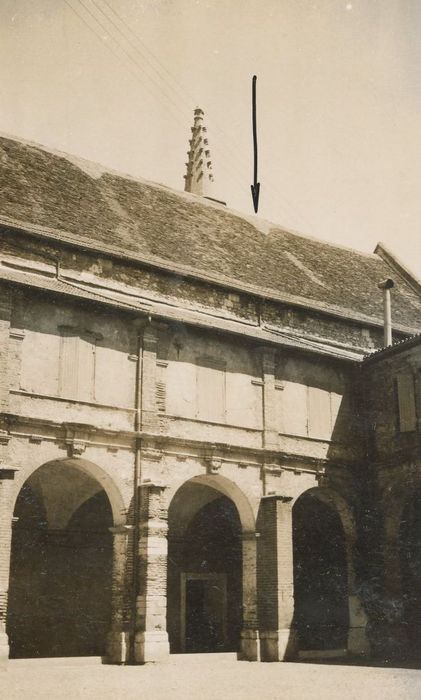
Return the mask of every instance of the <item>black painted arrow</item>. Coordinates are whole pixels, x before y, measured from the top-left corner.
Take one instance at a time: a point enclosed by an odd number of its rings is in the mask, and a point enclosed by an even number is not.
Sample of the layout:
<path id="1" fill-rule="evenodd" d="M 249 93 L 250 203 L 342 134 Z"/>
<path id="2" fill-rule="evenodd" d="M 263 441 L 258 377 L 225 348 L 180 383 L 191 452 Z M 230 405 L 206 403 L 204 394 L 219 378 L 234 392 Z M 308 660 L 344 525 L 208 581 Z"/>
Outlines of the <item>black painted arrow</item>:
<path id="1" fill-rule="evenodd" d="M 253 75 L 252 84 L 252 116 L 253 138 L 254 160 L 254 167 L 253 184 L 251 185 L 251 189 L 254 211 L 258 212 L 260 189 L 260 184 L 257 180 L 258 160 L 257 131 L 256 106 L 256 87 L 257 77 Z"/>

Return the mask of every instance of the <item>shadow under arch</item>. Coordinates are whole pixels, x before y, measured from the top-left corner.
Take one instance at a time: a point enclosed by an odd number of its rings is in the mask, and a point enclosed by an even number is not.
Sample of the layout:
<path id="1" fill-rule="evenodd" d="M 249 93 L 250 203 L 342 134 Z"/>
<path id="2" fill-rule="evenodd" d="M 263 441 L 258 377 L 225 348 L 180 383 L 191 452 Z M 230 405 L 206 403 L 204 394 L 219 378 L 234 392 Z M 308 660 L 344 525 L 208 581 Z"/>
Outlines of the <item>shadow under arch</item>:
<path id="1" fill-rule="evenodd" d="M 111 620 L 113 549 L 111 527 L 122 522 L 124 506 L 121 494 L 111 478 L 97 465 L 81 458 L 50 460 L 27 474 L 21 481 L 14 505 L 15 521 L 12 540 L 7 626 L 11 657 L 86 656 L 98 656 L 103 654 Z"/>
<path id="2" fill-rule="evenodd" d="M 169 532 L 167 618 L 171 652 L 204 652 L 239 651 L 243 616 L 243 538 L 246 533 L 254 532 L 255 522 L 253 510 L 247 497 L 235 483 L 220 475 L 207 474 L 193 477 L 183 483 L 173 492 L 168 511 Z"/>
<path id="3" fill-rule="evenodd" d="M 323 656 L 323 652 L 368 656 L 370 651 L 366 635 L 367 619 L 358 590 L 354 563 L 357 532 L 355 517 L 351 507 L 347 500 L 333 488 L 321 486 L 308 489 L 296 499 L 293 508 L 294 580 L 295 609 L 294 624 L 298 632 L 299 645 L 303 656 L 308 652 L 316 652 Z"/>
<path id="4" fill-rule="evenodd" d="M 72 457 L 74 458 L 62 457 L 64 458 L 53 459 L 32 468 L 24 473 L 18 472 L 15 482 L 16 487 L 13 508 L 14 509 L 20 492 L 25 483 L 35 476 L 38 471 L 46 467 L 54 467 L 55 464 L 61 467 L 69 467 L 77 470 L 89 478 L 97 482 L 104 491 L 107 496 L 111 507 L 113 518 L 113 524 L 116 526 L 126 523 L 126 509 L 123 497 L 118 486 L 112 477 L 100 466 L 94 462 L 80 457 Z"/>
<path id="5" fill-rule="evenodd" d="M 201 474 L 193 477 L 179 484 L 169 495 L 169 520 L 175 509 L 180 506 L 177 502 L 182 494 L 183 489 L 192 485 L 198 485 L 209 488 L 231 500 L 237 509 L 243 532 L 255 532 L 256 521 L 254 512 L 249 500 L 245 494 L 237 484 L 231 480 L 219 474 Z M 178 527 L 182 527 L 181 522 Z"/>

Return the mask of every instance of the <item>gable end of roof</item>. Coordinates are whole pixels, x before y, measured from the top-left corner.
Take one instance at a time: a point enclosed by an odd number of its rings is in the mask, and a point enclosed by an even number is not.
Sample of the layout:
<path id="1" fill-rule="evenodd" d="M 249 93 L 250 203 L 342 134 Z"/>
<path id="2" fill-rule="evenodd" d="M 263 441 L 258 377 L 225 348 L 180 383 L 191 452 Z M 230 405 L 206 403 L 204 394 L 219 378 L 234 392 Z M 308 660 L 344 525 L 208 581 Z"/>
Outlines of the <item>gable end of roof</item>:
<path id="1" fill-rule="evenodd" d="M 374 254 L 378 255 L 392 270 L 400 275 L 412 289 L 414 291 L 421 296 L 421 282 L 415 274 L 410 271 L 408 267 L 381 242 L 379 242 L 374 250 Z"/>

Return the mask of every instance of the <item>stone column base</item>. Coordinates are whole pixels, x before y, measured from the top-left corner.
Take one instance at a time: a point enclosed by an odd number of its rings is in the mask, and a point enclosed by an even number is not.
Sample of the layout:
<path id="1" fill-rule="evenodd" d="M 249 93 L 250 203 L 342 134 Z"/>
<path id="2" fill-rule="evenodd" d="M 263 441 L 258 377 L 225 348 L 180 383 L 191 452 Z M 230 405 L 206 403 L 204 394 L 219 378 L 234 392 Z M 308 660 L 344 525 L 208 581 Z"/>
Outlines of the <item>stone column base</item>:
<path id="1" fill-rule="evenodd" d="M 9 658 L 9 640 L 7 635 L 4 629 L 4 625 L 0 624 L 0 663 L 7 662 Z"/>
<path id="2" fill-rule="evenodd" d="M 252 629 L 245 629 L 241 631 L 241 642 L 240 651 L 238 655 L 239 660 L 252 661 L 261 661 L 259 631 Z"/>
<path id="3" fill-rule="evenodd" d="M 366 626 L 362 627 L 350 627 L 348 632 L 347 649 L 349 655 L 358 656 L 369 657 L 371 653 L 370 643 L 367 637 L 366 630 Z"/>
<path id="4" fill-rule="evenodd" d="M 135 639 L 135 662 L 140 664 L 165 660 L 169 655 L 169 644 L 167 632 L 153 631 L 147 632 L 137 632 Z"/>
<path id="5" fill-rule="evenodd" d="M 260 631 L 260 638 L 261 661 L 271 662 L 274 661 L 282 661 L 287 660 L 293 657 L 296 651 L 296 637 L 294 629 L 279 629 L 281 630 L 267 631 Z"/>
<path id="6" fill-rule="evenodd" d="M 103 658 L 103 663 L 110 664 L 124 664 L 130 662 L 130 637 L 129 632 L 116 629 L 111 629 L 107 636 L 106 653 Z"/>

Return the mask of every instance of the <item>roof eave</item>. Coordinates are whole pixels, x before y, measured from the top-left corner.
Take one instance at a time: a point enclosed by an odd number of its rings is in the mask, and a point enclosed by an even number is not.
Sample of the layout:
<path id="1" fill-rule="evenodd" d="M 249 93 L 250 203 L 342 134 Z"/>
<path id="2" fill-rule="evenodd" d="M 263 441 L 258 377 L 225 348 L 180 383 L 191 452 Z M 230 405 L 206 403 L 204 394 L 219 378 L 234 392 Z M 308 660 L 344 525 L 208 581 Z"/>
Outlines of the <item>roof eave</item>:
<path id="1" fill-rule="evenodd" d="M 255 342 L 282 347 L 301 352 L 326 356 L 330 358 L 355 364 L 360 363 L 363 358 L 361 352 L 328 346 L 321 341 L 320 346 L 315 343 L 307 343 L 305 338 L 301 339 L 294 339 L 272 334 L 269 330 L 259 326 L 250 327 L 237 321 L 230 321 L 218 318 L 209 319 L 202 317 L 200 313 L 194 312 L 189 313 L 184 309 L 175 309 L 171 312 L 167 309 L 161 309 L 159 303 L 149 305 L 141 304 L 137 305 L 127 304 L 112 298 L 82 290 L 80 286 L 71 284 L 63 279 L 50 278 L 50 283 L 61 282 L 68 286 L 68 290 L 50 288 L 38 283 L 34 284 L 29 280 L 23 277 L 14 279 L 0 278 L 0 284 L 24 287 L 37 290 L 41 293 L 57 295 L 120 309 L 129 313 L 156 318 L 167 321 L 172 321 L 219 332 L 225 332 L 238 336 L 247 337 Z"/>
<path id="2" fill-rule="evenodd" d="M 172 275 L 216 285 L 225 289 L 248 294 L 254 297 L 314 311 L 337 319 L 354 321 L 363 325 L 378 328 L 383 328 L 383 319 L 365 315 L 346 308 L 317 302 L 293 295 L 277 293 L 270 289 L 262 288 L 219 275 L 212 275 L 203 271 L 193 270 L 189 267 L 169 262 L 157 257 L 137 255 L 106 244 L 99 245 L 88 241 L 82 242 L 67 232 L 45 227 L 35 226 L 27 222 L 22 222 L 0 215 L 0 227 L 16 231 L 28 235 L 55 241 L 71 246 L 80 250 L 92 252 L 162 270 Z M 399 324 L 394 324 L 394 330 L 408 335 L 414 335 L 421 331 L 421 327 L 410 327 Z"/>

